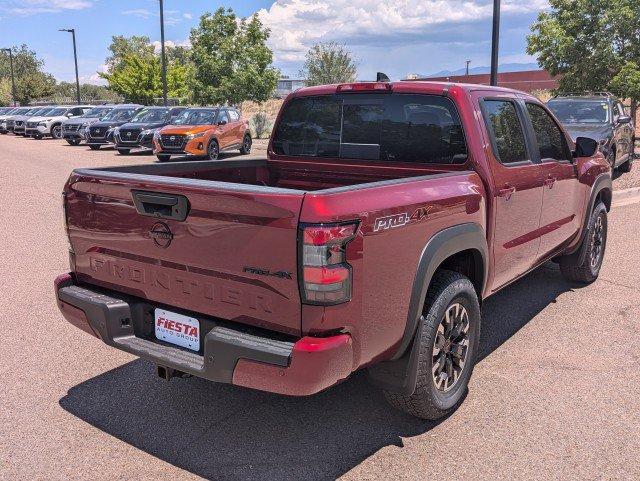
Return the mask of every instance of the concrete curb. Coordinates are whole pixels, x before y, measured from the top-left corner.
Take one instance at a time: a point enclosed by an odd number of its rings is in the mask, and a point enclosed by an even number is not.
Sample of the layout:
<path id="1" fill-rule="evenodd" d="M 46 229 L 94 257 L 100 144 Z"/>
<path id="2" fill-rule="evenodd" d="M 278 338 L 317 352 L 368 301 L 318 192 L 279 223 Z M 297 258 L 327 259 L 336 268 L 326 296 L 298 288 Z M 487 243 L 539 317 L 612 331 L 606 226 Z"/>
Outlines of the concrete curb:
<path id="1" fill-rule="evenodd" d="M 613 191 L 612 207 L 616 207 L 638 203 L 640 203 L 640 187 L 631 188 L 617 191 Z"/>

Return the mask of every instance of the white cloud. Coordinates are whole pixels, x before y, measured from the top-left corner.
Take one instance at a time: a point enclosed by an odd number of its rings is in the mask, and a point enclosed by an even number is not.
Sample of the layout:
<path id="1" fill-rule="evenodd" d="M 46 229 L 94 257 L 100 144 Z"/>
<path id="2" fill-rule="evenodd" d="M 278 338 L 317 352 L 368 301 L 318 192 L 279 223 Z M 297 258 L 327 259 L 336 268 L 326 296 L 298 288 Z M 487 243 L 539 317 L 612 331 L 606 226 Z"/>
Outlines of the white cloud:
<path id="1" fill-rule="evenodd" d="M 26 16 L 41 13 L 55 13 L 67 10 L 80 10 L 92 7 L 93 5 L 93 1 L 87 0 L 22 0 L 21 4 L 22 6 L 8 9 L 10 12 L 16 15 Z"/>
<path id="2" fill-rule="evenodd" d="M 394 45 L 435 38 L 446 30 L 462 25 L 490 19 L 492 15 L 493 2 L 488 0 L 374 0 L 277 0 L 267 9 L 261 9 L 258 14 L 263 23 L 271 29 L 270 45 L 278 62 L 300 62 L 311 45 L 320 41 L 335 41 L 346 44 L 351 47 L 359 45 Z M 502 9 L 503 16 L 536 12 L 548 6 L 548 0 L 503 0 Z M 449 32 L 449 42 L 453 38 Z"/>
<path id="3" fill-rule="evenodd" d="M 192 15 L 189 13 L 182 13 L 178 10 L 164 10 L 164 21 L 166 25 L 175 25 L 183 21 L 183 19 L 191 19 Z M 124 15 L 129 15 L 144 19 L 148 19 L 154 17 L 159 19 L 159 10 L 151 10 L 144 8 L 125 10 L 121 12 Z"/>
<path id="4" fill-rule="evenodd" d="M 151 18 L 149 17 L 156 15 L 155 13 L 150 11 L 147 9 L 139 8 L 141 9 L 135 9 L 127 10 L 120 12 L 124 15 L 129 15 L 145 19 Z"/>
<path id="5" fill-rule="evenodd" d="M 166 40 L 165 42 L 165 46 L 170 48 L 175 46 L 190 47 L 190 41 L 187 37 L 186 39 L 179 41 Z M 152 44 L 154 47 L 154 52 L 156 53 L 160 53 L 161 47 L 161 42 L 159 41 L 153 41 Z"/>

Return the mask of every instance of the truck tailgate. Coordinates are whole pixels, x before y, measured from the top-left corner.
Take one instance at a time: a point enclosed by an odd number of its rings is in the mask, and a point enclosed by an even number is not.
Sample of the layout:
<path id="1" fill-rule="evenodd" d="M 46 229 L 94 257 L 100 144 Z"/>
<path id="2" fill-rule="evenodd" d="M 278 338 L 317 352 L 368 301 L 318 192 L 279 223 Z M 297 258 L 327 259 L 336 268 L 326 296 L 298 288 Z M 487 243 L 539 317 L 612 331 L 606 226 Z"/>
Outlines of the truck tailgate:
<path id="1" fill-rule="evenodd" d="M 301 306 L 297 278 L 297 230 L 299 214 L 304 196 L 302 191 L 197 180 L 79 169 L 70 178 L 65 188 L 69 238 L 73 249 L 72 260 L 78 280 L 140 297 L 156 303 L 295 335 L 301 334 Z M 185 219 L 180 221 L 180 208 L 189 211 Z"/>

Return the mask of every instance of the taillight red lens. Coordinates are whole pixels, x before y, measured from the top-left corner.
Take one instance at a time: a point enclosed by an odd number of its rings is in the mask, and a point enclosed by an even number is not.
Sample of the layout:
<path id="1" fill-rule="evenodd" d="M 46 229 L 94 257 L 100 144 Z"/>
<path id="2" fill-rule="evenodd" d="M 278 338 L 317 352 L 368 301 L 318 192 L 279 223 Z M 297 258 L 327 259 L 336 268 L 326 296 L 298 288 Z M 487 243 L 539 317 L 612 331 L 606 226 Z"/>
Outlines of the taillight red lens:
<path id="1" fill-rule="evenodd" d="M 311 267 L 305 266 L 303 269 L 303 274 L 305 282 L 322 285 L 333 284 L 347 280 L 349 276 L 349 269 L 342 267 L 329 268 L 327 267 Z"/>
<path id="2" fill-rule="evenodd" d="M 350 239 L 354 235 L 357 224 L 345 224 L 347 225 L 307 227 L 305 227 L 303 231 L 303 238 L 304 244 L 311 245 L 322 245 L 330 243 L 341 242 Z"/>
<path id="3" fill-rule="evenodd" d="M 355 236 L 357 228 L 357 223 L 347 223 L 349 224 L 323 225 L 307 225 L 302 228 L 301 260 L 302 264 L 301 289 L 303 302 L 315 304 L 336 304 L 348 301 L 351 296 L 351 267 L 346 261 L 345 247 Z"/>

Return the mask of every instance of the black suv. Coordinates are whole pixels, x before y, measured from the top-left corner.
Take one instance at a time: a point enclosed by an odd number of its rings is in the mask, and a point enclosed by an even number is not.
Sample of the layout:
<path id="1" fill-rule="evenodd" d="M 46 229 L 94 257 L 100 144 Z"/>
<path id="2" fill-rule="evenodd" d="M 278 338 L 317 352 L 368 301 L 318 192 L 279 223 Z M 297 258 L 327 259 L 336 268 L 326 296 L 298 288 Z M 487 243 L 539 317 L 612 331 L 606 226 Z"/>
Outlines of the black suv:
<path id="1" fill-rule="evenodd" d="M 89 125 L 86 129 L 86 142 L 91 150 L 98 150 L 103 145 L 110 143 L 114 141 L 113 137 L 115 128 L 131 121 L 134 116 L 144 107 L 136 104 L 129 104 L 127 105 L 117 105 L 100 120 Z"/>
<path id="2" fill-rule="evenodd" d="M 626 113 L 623 104 L 610 93 L 596 93 L 592 94 L 557 96 L 548 101 L 548 106 L 556 116 L 575 141 L 576 137 L 582 136 L 591 138 L 599 142 L 601 150 L 607 158 L 613 169 L 617 168 L 623 172 L 630 172 L 634 156 L 634 127 L 632 118 Z"/>
<path id="3" fill-rule="evenodd" d="M 153 138 L 155 131 L 171 123 L 187 107 L 148 107 L 138 112 L 134 118 L 129 122 L 115 128 L 113 137 L 116 148 L 120 154 L 128 154 L 132 149 L 139 148 L 153 149 Z"/>

